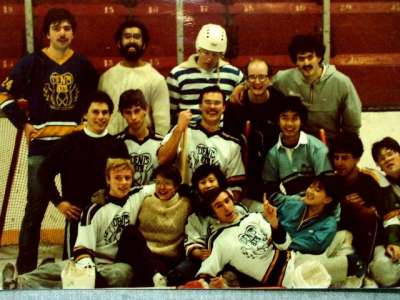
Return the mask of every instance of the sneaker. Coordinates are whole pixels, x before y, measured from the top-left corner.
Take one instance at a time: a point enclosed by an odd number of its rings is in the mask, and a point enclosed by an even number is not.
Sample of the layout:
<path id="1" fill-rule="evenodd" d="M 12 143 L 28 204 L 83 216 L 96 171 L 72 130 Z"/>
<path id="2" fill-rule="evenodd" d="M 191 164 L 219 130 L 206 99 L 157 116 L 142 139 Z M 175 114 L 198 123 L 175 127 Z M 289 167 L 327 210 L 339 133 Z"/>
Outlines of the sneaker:
<path id="1" fill-rule="evenodd" d="M 3 286 L 2 284 L 4 290 L 16 289 L 17 288 L 16 281 L 14 278 L 15 271 L 15 267 L 13 264 L 9 263 L 7 263 L 3 269 L 2 274 L 3 281 L 2 279 Z"/>
<path id="2" fill-rule="evenodd" d="M 378 284 L 371 278 L 367 276 L 365 278 L 364 276 L 363 287 L 364 288 L 379 288 Z"/>
<path id="3" fill-rule="evenodd" d="M 154 284 L 154 287 L 160 287 L 158 288 L 167 287 L 167 278 L 160 273 L 157 272 L 153 277 L 152 279 Z"/>
<path id="4" fill-rule="evenodd" d="M 350 289 L 357 288 L 361 288 L 363 283 L 363 278 L 362 278 L 355 276 L 348 276 L 341 286 L 339 287 L 342 288 Z"/>

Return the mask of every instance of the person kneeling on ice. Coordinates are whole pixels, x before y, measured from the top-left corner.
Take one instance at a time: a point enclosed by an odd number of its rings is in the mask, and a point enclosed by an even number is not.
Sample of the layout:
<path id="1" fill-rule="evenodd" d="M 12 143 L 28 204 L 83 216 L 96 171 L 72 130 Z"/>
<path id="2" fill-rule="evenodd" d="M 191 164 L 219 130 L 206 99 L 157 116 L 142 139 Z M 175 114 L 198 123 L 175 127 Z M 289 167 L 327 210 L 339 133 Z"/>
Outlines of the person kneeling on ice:
<path id="1" fill-rule="evenodd" d="M 131 189 L 134 171 L 129 159 L 109 158 L 106 165 L 106 179 L 108 188 L 105 193 L 101 193 L 104 197 L 97 197 L 96 202 L 83 210 L 78 229 L 78 234 L 73 253 L 76 266 L 83 268 L 96 268 L 96 287 L 126 287 L 130 286 L 133 274 L 131 265 L 116 261 L 116 256 L 122 231 L 129 224 L 134 224 L 138 216 L 139 209 L 145 197 L 152 194 L 154 190 L 154 185 Z M 15 267 L 11 264 L 7 264 L 3 270 L 3 289 L 20 288 L 26 289 L 51 288 L 62 288 L 61 272 L 70 261 L 66 260 L 59 262 L 42 264 L 34 271 L 20 275 L 14 280 Z"/>

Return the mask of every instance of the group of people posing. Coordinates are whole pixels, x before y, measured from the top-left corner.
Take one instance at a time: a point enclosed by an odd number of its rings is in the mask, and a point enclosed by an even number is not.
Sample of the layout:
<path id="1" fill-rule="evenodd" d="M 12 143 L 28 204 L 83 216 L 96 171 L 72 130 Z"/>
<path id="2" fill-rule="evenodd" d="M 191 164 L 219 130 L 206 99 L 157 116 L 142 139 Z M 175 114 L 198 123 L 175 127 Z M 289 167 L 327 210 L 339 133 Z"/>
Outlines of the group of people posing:
<path id="1" fill-rule="evenodd" d="M 172 70 L 166 80 L 142 57 L 150 39 L 146 26 L 134 18 L 126 20 L 116 29 L 115 42 L 123 59 L 100 76 L 86 58 L 70 49 L 76 28 L 74 16 L 63 8 L 51 8 L 43 21 L 43 32 L 49 40 L 49 46 L 21 59 L 0 86 L 0 108 L 17 128 L 24 131 L 29 143 L 27 204 L 20 232 L 16 278 L 14 265 L 8 263 L 3 271 L 3 288 L 61 288 L 61 271 L 72 258 L 78 267 L 96 269 L 96 287 L 178 286 L 195 279 L 212 287 L 299 287 L 299 276 L 312 287 L 396 286 L 400 278 L 400 144 L 389 136 L 373 144 L 372 156 L 383 172 L 357 167 L 364 148 L 358 135 L 361 125 L 361 102 L 350 79 L 323 60 L 325 46 L 314 35 L 296 35 L 289 44 L 289 55 L 296 67 L 272 74 L 270 66 L 261 58 L 251 59 L 243 72 L 223 59 L 228 44 L 225 29 L 215 24 L 205 24 L 198 33 L 195 44 L 197 52 Z M 37 266 L 41 223 L 50 200 L 66 218 L 63 261 L 46 260 Z M 56 188 L 55 177 L 61 174 L 61 192 Z M 28 111 L 20 108 L 21 98 L 28 101 Z"/>

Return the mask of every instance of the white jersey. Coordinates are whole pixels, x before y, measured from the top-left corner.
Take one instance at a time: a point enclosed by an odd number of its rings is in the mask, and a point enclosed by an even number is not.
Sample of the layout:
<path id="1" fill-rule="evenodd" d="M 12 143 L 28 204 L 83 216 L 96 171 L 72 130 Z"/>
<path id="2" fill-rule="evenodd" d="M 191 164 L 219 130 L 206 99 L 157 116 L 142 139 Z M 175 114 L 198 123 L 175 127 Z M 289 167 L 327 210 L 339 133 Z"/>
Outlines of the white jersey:
<path id="1" fill-rule="evenodd" d="M 137 217 L 144 198 L 154 193 L 155 189 L 154 185 L 149 185 L 141 188 L 137 188 L 132 191 L 127 198 L 119 199 L 107 197 L 108 201 L 105 205 L 97 204 L 93 204 L 85 209 L 82 213 L 80 222 L 78 228 L 78 234 L 74 249 L 74 255 L 78 256 L 85 253 L 89 254 L 94 257 L 95 263 L 102 262 L 112 262 L 115 258 L 118 248 L 118 244 L 122 231 L 127 225 L 136 223 Z"/>
<path id="2" fill-rule="evenodd" d="M 164 77 L 148 63 L 138 67 L 128 67 L 124 66 L 120 63 L 112 67 L 102 74 L 99 81 L 98 89 L 105 92 L 112 98 L 114 105 L 114 110 L 108 128 L 110 134 L 118 134 L 126 128 L 127 123 L 118 110 L 119 98 L 122 93 L 130 89 L 138 89 L 142 91 L 149 108 L 149 112 L 147 120 L 149 125 L 159 134 L 164 136 L 170 128 L 170 106 L 168 89 Z"/>
<path id="3" fill-rule="evenodd" d="M 117 134 L 117 139 L 123 140 L 128 150 L 130 157 L 132 163 L 135 169 L 134 179 L 136 184 L 141 185 L 150 184 L 154 170 L 158 167 L 159 161 L 157 156 L 157 152 L 161 144 L 163 138 L 159 135 L 155 134 L 151 134 L 142 141 L 137 140 L 134 136 L 130 135 L 126 130 L 118 135 Z"/>
<path id="4" fill-rule="evenodd" d="M 185 242 L 184 240 L 185 251 L 187 256 L 196 248 L 207 248 L 207 241 L 211 232 L 212 225 L 219 224 L 219 222 L 217 219 L 211 216 L 201 216 L 193 212 L 188 218 L 185 228 Z M 235 205 L 235 211 L 241 216 L 247 215 L 248 211 L 246 207 L 239 203 Z"/>
<path id="5" fill-rule="evenodd" d="M 275 244 L 272 240 L 272 232 L 270 224 L 258 213 L 251 213 L 230 224 L 220 224 L 220 228 L 214 231 L 209 240 L 213 245 L 211 254 L 202 264 L 197 274 L 207 274 L 214 277 L 218 275 L 223 269 L 225 265 L 229 264 L 234 267 L 239 271 L 267 285 L 271 285 L 288 287 L 292 287 L 291 274 L 294 270 L 294 254 L 290 251 L 285 251 L 290 243 L 290 238 L 286 234 L 286 241 L 282 244 Z"/>
<path id="6" fill-rule="evenodd" d="M 229 186 L 234 187 L 238 186 L 244 182 L 245 178 L 245 172 L 241 154 L 241 145 L 237 139 L 225 133 L 221 130 L 211 133 L 209 132 L 198 123 L 197 125 L 188 127 L 188 140 L 187 144 L 188 150 L 188 177 L 190 181 L 193 173 L 199 166 L 205 164 L 218 166 L 225 175 Z M 164 139 L 162 144 L 165 144 L 170 138 L 172 134 L 172 130 Z M 180 155 L 181 149 L 178 149 L 178 156 Z"/>

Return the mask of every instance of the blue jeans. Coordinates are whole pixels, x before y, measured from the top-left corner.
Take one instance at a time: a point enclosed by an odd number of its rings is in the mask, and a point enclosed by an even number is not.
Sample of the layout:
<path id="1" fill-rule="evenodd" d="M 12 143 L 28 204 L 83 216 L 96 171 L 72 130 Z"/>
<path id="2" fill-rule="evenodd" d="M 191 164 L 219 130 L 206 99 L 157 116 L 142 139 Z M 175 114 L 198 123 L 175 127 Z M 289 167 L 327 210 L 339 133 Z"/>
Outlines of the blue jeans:
<path id="1" fill-rule="evenodd" d="M 46 156 L 36 155 L 28 157 L 28 191 L 26 208 L 20 231 L 19 240 L 19 250 L 17 260 L 17 268 L 19 274 L 29 272 L 35 269 L 37 265 L 38 253 L 38 249 L 40 238 L 40 234 L 41 224 L 49 202 L 44 193 L 45 189 L 39 183 L 38 171 Z"/>

